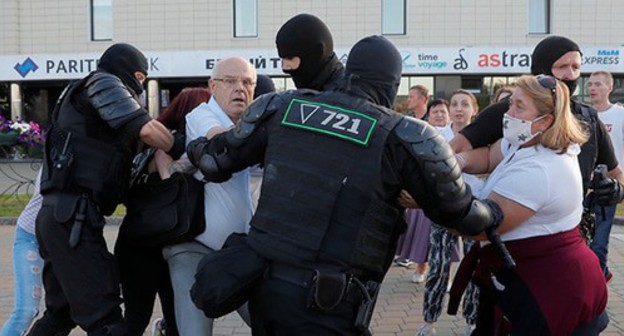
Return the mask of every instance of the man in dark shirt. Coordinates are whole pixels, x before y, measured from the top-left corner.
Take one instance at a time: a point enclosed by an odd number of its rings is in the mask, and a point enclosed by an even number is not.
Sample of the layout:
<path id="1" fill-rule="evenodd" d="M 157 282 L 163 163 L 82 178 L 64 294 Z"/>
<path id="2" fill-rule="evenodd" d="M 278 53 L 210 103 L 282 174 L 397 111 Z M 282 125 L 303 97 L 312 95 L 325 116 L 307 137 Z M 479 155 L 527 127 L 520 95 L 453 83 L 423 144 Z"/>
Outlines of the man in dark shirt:
<path id="1" fill-rule="evenodd" d="M 609 176 L 601 182 L 599 187 L 595 188 L 596 200 L 603 204 L 614 204 L 621 201 L 624 196 L 624 188 L 621 184 L 624 180 L 624 174 L 620 168 L 607 132 L 603 124 L 597 117 L 596 111 L 589 106 L 571 100 L 571 110 L 576 117 L 588 124 L 590 139 L 581 148 L 581 152 L 578 157 L 585 191 L 589 189 L 594 168 L 599 164 L 606 165 Z M 550 36 L 538 43 L 533 52 L 531 70 L 532 75 L 544 74 L 553 76 L 564 82 L 570 90 L 570 97 L 574 93 L 580 76 L 580 69 L 582 61 L 580 48 L 575 42 L 565 37 L 557 36 Z M 460 152 L 489 145 L 502 138 L 502 120 L 509 107 L 509 100 L 505 99 L 500 102 L 489 106 L 480 113 L 476 120 L 461 131 L 450 143 L 456 152 Z"/>

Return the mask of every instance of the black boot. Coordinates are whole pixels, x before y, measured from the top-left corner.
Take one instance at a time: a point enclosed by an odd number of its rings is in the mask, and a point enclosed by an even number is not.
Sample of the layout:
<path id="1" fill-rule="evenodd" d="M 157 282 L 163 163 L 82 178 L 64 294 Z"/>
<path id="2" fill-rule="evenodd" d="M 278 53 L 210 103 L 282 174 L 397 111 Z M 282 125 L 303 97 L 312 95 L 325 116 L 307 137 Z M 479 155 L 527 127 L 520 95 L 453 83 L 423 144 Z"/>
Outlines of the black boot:
<path id="1" fill-rule="evenodd" d="M 33 326 L 29 331 L 28 336 L 67 336 L 75 326 L 74 322 L 60 323 L 56 323 L 45 316 L 38 320 L 37 320 Z"/>
<path id="2" fill-rule="evenodd" d="M 109 324 L 94 330 L 87 333 L 88 336 L 124 336 L 128 335 L 128 325 L 124 322 L 117 322 L 119 323 Z"/>

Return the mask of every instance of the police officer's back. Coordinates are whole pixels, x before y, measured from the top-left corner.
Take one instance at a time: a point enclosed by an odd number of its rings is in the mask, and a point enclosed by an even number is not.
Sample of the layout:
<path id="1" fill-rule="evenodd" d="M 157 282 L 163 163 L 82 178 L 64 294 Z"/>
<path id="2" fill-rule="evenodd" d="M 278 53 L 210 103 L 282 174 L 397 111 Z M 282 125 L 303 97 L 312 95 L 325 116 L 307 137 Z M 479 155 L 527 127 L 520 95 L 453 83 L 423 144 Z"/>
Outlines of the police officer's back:
<path id="1" fill-rule="evenodd" d="M 399 115 L 383 107 L 390 107 L 398 89 L 402 64 L 400 55 L 394 46 L 382 36 L 364 38 L 354 46 L 347 63 L 345 80 L 327 92 L 300 91 L 264 96 L 251 105 L 236 129 L 209 140 L 200 139 L 190 144 L 187 153 L 209 181 L 224 181 L 233 172 L 259 162 L 264 163 L 264 176 L 258 208 L 252 220 L 247 244 L 258 253 L 271 261 L 266 275 L 249 300 L 253 331 L 259 333 L 300 335 L 309 334 L 360 334 L 366 331 L 379 285 L 390 264 L 397 238 L 403 228 L 397 198 L 401 189 L 407 189 L 435 221 L 473 235 L 489 225 L 497 225 L 490 206 L 473 200 L 469 188 L 464 184 L 452 152 L 437 131 L 422 122 Z M 462 217 L 466 227 L 457 224 Z"/>

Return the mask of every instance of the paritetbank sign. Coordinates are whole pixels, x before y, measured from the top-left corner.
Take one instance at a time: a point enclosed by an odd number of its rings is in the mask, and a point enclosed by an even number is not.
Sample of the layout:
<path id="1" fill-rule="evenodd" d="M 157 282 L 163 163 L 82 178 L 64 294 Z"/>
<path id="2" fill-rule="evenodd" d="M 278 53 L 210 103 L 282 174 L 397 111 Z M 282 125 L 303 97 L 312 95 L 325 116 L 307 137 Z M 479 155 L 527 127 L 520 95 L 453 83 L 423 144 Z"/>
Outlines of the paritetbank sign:
<path id="1" fill-rule="evenodd" d="M 400 49 L 403 61 L 403 75 L 433 75 L 438 74 L 459 75 L 463 74 L 504 75 L 525 74 L 530 72 L 530 55 L 533 47 L 458 47 L 404 48 Z M 283 75 L 281 68 L 281 61 L 275 50 L 241 50 L 157 51 L 145 51 L 149 64 L 149 78 L 185 77 L 209 77 L 215 64 L 218 59 L 236 55 L 249 59 L 259 73 L 269 75 Z M 59 80 L 64 80 L 80 78 L 97 68 L 99 54 L 86 53 L 84 54 L 32 54 L 0 56 L 0 81 Z M 584 46 L 582 71 L 586 73 L 601 70 L 617 73 L 624 73 L 624 66 L 621 60 L 621 56 L 624 50 L 620 47 Z M 349 49 L 339 49 L 335 52 L 343 63 L 347 61 Z"/>

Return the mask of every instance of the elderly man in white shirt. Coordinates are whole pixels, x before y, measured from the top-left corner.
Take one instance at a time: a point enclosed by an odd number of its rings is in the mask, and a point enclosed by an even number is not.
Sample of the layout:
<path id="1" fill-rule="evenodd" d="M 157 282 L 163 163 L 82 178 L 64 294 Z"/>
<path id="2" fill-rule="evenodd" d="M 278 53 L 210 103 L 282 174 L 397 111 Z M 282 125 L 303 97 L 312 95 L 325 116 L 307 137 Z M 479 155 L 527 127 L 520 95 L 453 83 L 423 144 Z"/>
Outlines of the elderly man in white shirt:
<path id="1" fill-rule="evenodd" d="M 204 187 L 205 197 L 205 211 L 206 229 L 191 242 L 166 247 L 163 252 L 169 266 L 175 298 L 175 310 L 179 334 L 183 336 L 204 335 L 212 335 L 213 321 L 205 316 L 201 310 L 197 309 L 191 300 L 189 292 L 192 286 L 198 263 L 206 255 L 221 248 L 225 240 L 230 234 L 247 232 L 252 214 L 249 187 L 249 171 L 246 169 L 233 175 L 231 179 L 222 183 L 206 183 Z M 232 127 L 238 122 L 249 103 L 252 101 L 256 82 L 256 71 L 247 59 L 239 57 L 232 57 L 221 60 L 216 64 L 209 83 L 213 95 L 208 103 L 201 104 L 186 116 L 186 127 L 187 143 L 201 136 L 211 137 Z M 239 314 L 249 323 L 248 314 L 246 309 L 239 309 Z M 199 171 L 195 176 L 198 180 L 204 178 Z"/>

